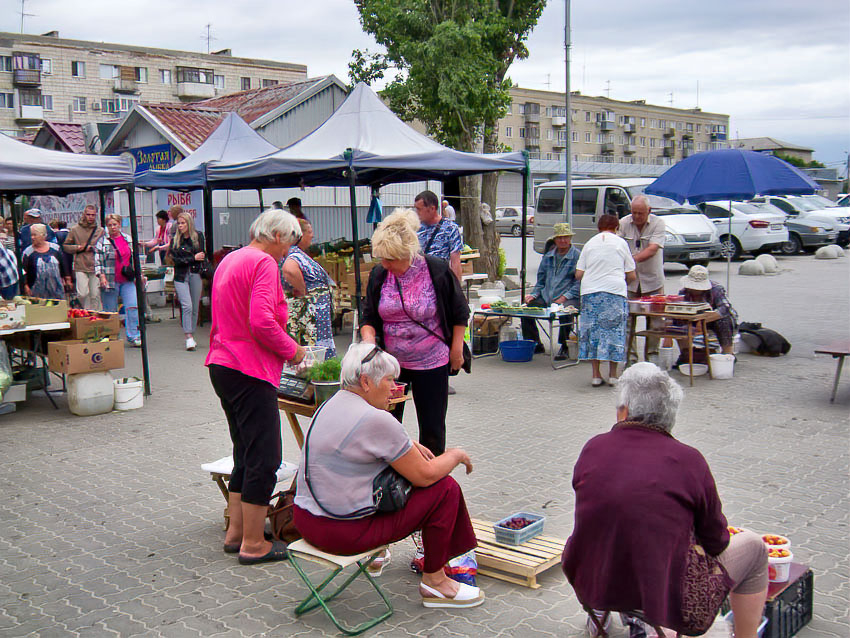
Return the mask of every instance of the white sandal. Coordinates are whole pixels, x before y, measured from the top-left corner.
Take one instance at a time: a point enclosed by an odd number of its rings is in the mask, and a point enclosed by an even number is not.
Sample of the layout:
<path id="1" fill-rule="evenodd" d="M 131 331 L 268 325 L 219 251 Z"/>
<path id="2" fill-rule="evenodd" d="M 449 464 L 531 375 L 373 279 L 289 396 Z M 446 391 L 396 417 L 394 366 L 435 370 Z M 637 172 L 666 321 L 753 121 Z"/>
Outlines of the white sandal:
<path id="1" fill-rule="evenodd" d="M 428 586 L 421 581 L 419 585 L 424 607 L 431 608 L 468 608 L 477 606 L 483 603 L 485 597 L 483 592 L 480 588 L 468 585 L 464 583 L 458 583 L 459 587 L 457 594 L 452 598 L 447 597 L 437 590 Z"/>
<path id="2" fill-rule="evenodd" d="M 378 556 L 371 562 L 367 568 L 367 570 L 370 576 L 376 577 L 381 575 L 384 569 L 391 561 L 391 554 L 388 548 L 382 556 Z"/>

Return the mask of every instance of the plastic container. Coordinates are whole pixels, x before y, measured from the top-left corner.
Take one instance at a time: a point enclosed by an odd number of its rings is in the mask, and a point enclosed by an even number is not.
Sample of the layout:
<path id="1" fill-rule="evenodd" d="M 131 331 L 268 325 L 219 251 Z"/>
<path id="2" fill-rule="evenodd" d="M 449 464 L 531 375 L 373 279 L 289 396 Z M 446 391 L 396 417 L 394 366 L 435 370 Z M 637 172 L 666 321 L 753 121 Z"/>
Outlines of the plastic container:
<path id="1" fill-rule="evenodd" d="M 532 340 L 526 340 L 522 339 L 514 341 L 504 341 L 499 344 L 499 347 L 502 359 L 507 362 L 528 362 L 532 360 L 537 343 Z"/>
<path id="2" fill-rule="evenodd" d="M 733 378 L 735 356 L 731 354 L 710 354 L 709 357 L 711 361 L 712 375 L 714 379 L 729 379 Z"/>
<path id="3" fill-rule="evenodd" d="M 545 516 L 526 512 L 519 512 L 498 521 L 494 525 L 494 531 L 496 542 L 501 544 L 512 545 L 519 545 L 526 542 L 536 536 L 542 534 L 545 520 Z M 531 524 L 521 529 L 512 529 L 502 526 L 514 517 L 521 517 L 533 521 Z"/>
<path id="4" fill-rule="evenodd" d="M 727 624 L 728 634 L 730 638 L 734 636 L 734 616 L 731 610 L 722 617 Z M 764 635 L 764 631 L 768 621 L 767 617 L 764 615 L 757 629 L 757 636 L 760 638 Z"/>
<path id="5" fill-rule="evenodd" d="M 406 394 L 407 388 L 407 383 L 402 383 L 396 382 L 393 389 L 391 393 L 391 399 L 397 399 L 402 397 Z"/>
<path id="6" fill-rule="evenodd" d="M 789 580 L 790 570 L 791 564 L 793 560 L 793 553 L 788 550 L 788 556 L 784 557 L 768 557 L 768 574 L 770 582 L 785 582 Z"/>
<path id="7" fill-rule="evenodd" d="M 144 390 L 142 381 L 136 377 L 128 377 L 114 380 L 114 410 L 124 411 L 136 409 L 143 407 L 144 401 L 143 396 Z"/>
<path id="8" fill-rule="evenodd" d="M 313 381 L 311 382 L 314 387 L 314 396 L 316 405 L 319 406 L 339 391 L 340 387 L 340 381 Z"/>
<path id="9" fill-rule="evenodd" d="M 301 363 L 301 367 L 308 368 L 316 364 L 324 362 L 326 359 L 326 354 L 327 348 L 320 346 L 305 346 L 305 355 Z"/>
<path id="10" fill-rule="evenodd" d="M 682 375 L 690 377 L 690 368 L 693 367 L 693 376 L 700 376 L 706 374 L 708 370 L 708 366 L 705 364 L 701 364 L 699 363 L 691 364 L 684 363 L 679 365 L 678 370 Z"/>
<path id="11" fill-rule="evenodd" d="M 769 549 L 782 549 L 790 551 L 791 545 L 790 541 L 788 538 L 778 534 L 763 534 L 762 538 Z"/>
<path id="12" fill-rule="evenodd" d="M 67 391 L 69 410 L 74 414 L 80 416 L 92 416 L 112 412 L 115 400 L 115 394 L 112 375 L 107 371 L 67 375 Z"/>

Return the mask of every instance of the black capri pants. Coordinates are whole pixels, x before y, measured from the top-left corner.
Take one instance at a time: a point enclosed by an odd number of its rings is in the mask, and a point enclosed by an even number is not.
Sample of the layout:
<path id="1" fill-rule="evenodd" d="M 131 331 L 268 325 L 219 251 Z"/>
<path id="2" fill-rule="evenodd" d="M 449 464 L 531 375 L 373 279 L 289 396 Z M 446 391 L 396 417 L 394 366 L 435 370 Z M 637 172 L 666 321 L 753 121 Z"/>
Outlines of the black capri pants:
<path id="1" fill-rule="evenodd" d="M 229 483 L 229 491 L 241 494 L 242 502 L 258 505 L 268 505 L 277 481 L 276 473 L 282 461 L 282 445 L 280 433 L 280 422 L 276 388 L 269 383 L 221 365 L 211 364 L 209 368 L 210 379 L 227 418 L 233 449 L 234 466 Z"/>
<path id="2" fill-rule="evenodd" d="M 410 383 L 417 414 L 419 430 L 419 442 L 436 455 L 442 454 L 446 447 L 446 418 L 448 403 L 448 394 L 449 364 L 437 368 L 426 370 L 411 370 L 402 367 L 398 378 L 399 382 Z M 395 405 L 391 413 L 401 423 L 404 410 L 404 402 Z"/>

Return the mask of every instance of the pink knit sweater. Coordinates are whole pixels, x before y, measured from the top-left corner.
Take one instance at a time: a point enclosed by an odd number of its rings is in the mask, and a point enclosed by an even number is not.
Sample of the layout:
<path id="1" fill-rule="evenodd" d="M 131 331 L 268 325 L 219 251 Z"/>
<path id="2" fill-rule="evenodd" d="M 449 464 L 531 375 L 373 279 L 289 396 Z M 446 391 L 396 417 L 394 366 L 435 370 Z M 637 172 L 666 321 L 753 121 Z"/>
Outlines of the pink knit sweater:
<path id="1" fill-rule="evenodd" d="M 218 364 L 268 382 L 278 387 L 283 364 L 296 354 L 297 343 L 285 332 L 288 311 L 280 281 L 279 270 L 273 257 L 258 249 L 247 246 L 227 255 L 216 269 L 212 289 L 212 325 L 210 337 L 210 349 L 204 365 Z"/>

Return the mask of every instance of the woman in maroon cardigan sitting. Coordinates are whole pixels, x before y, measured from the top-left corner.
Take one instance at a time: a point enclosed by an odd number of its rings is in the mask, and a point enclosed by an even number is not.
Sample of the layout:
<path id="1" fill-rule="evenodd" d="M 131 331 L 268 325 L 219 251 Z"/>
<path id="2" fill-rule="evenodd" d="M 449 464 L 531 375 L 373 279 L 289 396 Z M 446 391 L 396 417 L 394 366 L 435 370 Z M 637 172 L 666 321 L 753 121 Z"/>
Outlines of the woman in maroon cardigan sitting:
<path id="1" fill-rule="evenodd" d="M 712 621 L 725 595 L 729 592 L 737 638 L 755 638 L 767 593 L 768 579 L 767 551 L 761 537 L 746 530 L 730 537 L 714 480 L 705 458 L 695 449 L 680 442 L 670 435 L 683 394 L 680 386 L 652 363 L 637 363 L 625 371 L 619 381 L 618 421 L 610 431 L 592 438 L 584 447 L 574 468 L 573 482 L 576 498 L 574 530 L 563 551 L 562 567 L 578 598 L 587 609 L 621 612 L 638 611 L 649 624 L 693 635 L 706 631 L 697 628 Z M 591 635 L 605 635 L 607 627 L 591 618 L 587 619 Z M 642 627 L 626 615 L 632 636 L 640 635 Z M 597 618 L 610 618 L 598 610 Z"/>

